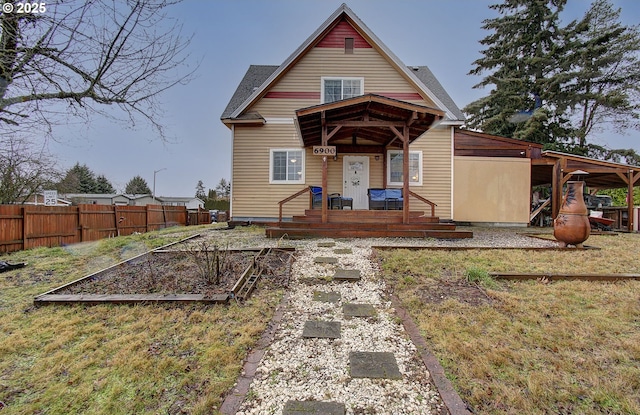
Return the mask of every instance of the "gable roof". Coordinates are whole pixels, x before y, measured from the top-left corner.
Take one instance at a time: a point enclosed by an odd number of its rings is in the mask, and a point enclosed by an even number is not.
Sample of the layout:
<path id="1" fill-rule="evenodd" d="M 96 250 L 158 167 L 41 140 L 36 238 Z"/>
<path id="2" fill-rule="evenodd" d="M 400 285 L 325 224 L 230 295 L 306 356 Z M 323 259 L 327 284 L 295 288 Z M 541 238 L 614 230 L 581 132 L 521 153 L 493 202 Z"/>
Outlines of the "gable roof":
<path id="1" fill-rule="evenodd" d="M 231 115 L 280 67 L 277 65 L 251 65 L 244 76 L 223 113 L 220 119 L 226 119 L 231 118 Z"/>
<path id="2" fill-rule="evenodd" d="M 403 148 L 398 131 L 407 128 L 407 138 L 412 142 L 430 128 L 436 120 L 442 119 L 445 113 L 441 110 L 401 101 L 375 94 L 368 94 L 296 110 L 297 123 L 304 146 L 321 145 L 324 127 L 331 128 L 329 142 L 333 144 L 355 144 L 358 135 L 367 137 L 368 144 L 388 147 L 395 143 L 396 147 Z"/>
<path id="3" fill-rule="evenodd" d="M 252 65 L 241 82 L 222 115 L 221 120 L 238 118 L 248 108 L 265 94 L 271 86 L 281 78 L 308 51 L 324 38 L 327 33 L 344 18 L 375 48 L 395 67 L 397 71 L 423 95 L 435 103 L 445 114 L 446 119 L 463 121 L 465 117 L 441 85 L 426 66 L 410 67 L 405 66 L 355 14 L 352 10 L 343 3 L 303 44 L 279 66 Z"/>
<path id="4" fill-rule="evenodd" d="M 427 66 L 410 66 L 409 68 L 423 84 L 437 96 L 444 105 L 443 110 L 453 116 L 455 120 L 465 120 L 465 116 L 431 71 Z"/>

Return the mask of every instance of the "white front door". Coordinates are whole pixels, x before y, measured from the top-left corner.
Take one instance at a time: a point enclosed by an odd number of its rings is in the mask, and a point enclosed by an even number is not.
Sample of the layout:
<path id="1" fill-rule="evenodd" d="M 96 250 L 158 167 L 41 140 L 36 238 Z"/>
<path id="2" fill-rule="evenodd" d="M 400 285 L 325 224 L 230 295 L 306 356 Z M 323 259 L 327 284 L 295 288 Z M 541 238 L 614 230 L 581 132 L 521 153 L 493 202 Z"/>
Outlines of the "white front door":
<path id="1" fill-rule="evenodd" d="M 369 157 L 365 156 L 343 156 L 343 196 L 353 198 L 353 209 L 368 209 L 368 199 L 367 190 L 369 187 Z"/>

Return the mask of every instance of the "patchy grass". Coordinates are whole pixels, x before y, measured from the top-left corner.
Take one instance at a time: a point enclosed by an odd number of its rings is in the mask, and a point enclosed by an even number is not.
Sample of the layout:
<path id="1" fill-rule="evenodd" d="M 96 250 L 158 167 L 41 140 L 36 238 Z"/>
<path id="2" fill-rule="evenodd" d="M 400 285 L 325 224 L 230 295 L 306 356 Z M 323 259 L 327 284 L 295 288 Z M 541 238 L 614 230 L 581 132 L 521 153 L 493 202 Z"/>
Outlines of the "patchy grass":
<path id="1" fill-rule="evenodd" d="M 640 282 L 557 282 L 553 283 L 493 281 L 487 284 L 488 271 L 526 272 L 619 273 L 640 273 L 640 235 L 622 234 L 617 236 L 590 237 L 589 244 L 599 246 L 602 250 L 554 251 L 545 252 L 500 250 L 480 251 L 413 251 L 403 250 L 379 252 L 384 275 L 416 322 L 462 398 L 479 414 L 640 414 Z M 446 282 L 453 279 L 473 281 L 483 288 L 491 301 L 471 305 L 456 296 L 433 302 L 426 293 L 439 281 Z"/>
<path id="2" fill-rule="evenodd" d="M 168 229 L 160 232 L 116 238 L 59 248 L 42 248 L 19 252 L 2 258 L 11 262 L 29 262 L 27 267 L 0 275 L 0 399 L 7 406 L 1 410 L 3 414 L 180 414 L 216 414 L 225 394 L 237 380 L 244 358 L 266 326 L 282 294 L 279 290 L 259 289 L 245 305 L 216 306 L 196 305 L 137 305 L 59 306 L 33 307 L 33 297 L 41 293 L 143 252 L 198 232 L 198 227 Z"/>

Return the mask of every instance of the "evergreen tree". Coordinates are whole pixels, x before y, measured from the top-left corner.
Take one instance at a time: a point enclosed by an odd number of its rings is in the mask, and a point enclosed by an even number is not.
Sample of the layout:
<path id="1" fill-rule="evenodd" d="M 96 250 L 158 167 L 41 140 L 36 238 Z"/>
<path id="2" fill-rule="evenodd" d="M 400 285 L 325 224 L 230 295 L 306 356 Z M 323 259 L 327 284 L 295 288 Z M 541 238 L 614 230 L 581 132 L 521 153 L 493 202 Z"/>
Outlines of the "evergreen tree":
<path id="1" fill-rule="evenodd" d="M 150 194 L 152 193 L 145 179 L 138 175 L 130 180 L 127 184 L 125 190 L 126 194 Z"/>
<path id="2" fill-rule="evenodd" d="M 96 193 L 107 194 L 111 194 L 115 193 L 115 190 L 113 186 L 109 180 L 103 175 L 99 175 L 96 179 Z"/>
<path id="3" fill-rule="evenodd" d="M 613 126 L 618 132 L 640 127 L 640 35 L 637 26 L 627 27 L 620 23 L 620 9 L 614 9 L 609 0 L 596 0 L 582 19 L 560 28 L 559 17 L 567 0 L 505 0 L 504 3 L 490 6 L 500 13 L 500 17 L 485 20 L 483 28 L 494 32 L 480 42 L 488 47 L 482 52 L 484 56 L 474 62 L 475 68 L 469 73 L 476 75 L 488 73 L 475 87 L 492 87 L 489 95 L 473 102 L 464 109 L 468 116 L 467 126 L 489 133 L 541 143 L 547 148 L 610 160 L 637 163 L 640 158 L 635 151 L 626 149 L 613 150 L 590 144 L 587 137 L 603 125 Z"/>
<path id="4" fill-rule="evenodd" d="M 81 165 L 78 161 L 74 166 L 67 171 L 63 179 L 58 184 L 58 190 L 64 193 L 101 193 L 97 191 L 97 181 L 94 172 L 85 164 Z"/>
<path id="5" fill-rule="evenodd" d="M 222 178 L 217 186 L 215 190 L 218 197 L 222 199 L 227 199 L 230 195 L 231 188 L 231 184 L 230 183 L 225 180 L 227 179 Z"/>
<path id="6" fill-rule="evenodd" d="M 204 201 L 206 202 L 206 197 L 204 185 L 202 180 L 197 181 L 195 197 L 199 198 Z"/>
<path id="7" fill-rule="evenodd" d="M 590 146 L 587 140 L 588 135 L 606 125 L 612 126 L 618 133 L 630 128 L 638 129 L 640 125 L 640 60 L 638 56 L 640 49 L 640 33 L 637 26 L 633 27 L 623 26 L 620 21 L 620 9 L 615 9 L 608 0 L 597 0 L 591 6 L 581 21 L 569 27 L 567 33 L 566 52 L 560 61 L 563 79 L 559 89 L 563 92 L 558 96 L 557 105 L 559 110 L 566 112 L 571 121 L 574 143 L 578 153 L 591 156 L 601 153 L 603 149 Z M 617 151 L 617 155 L 625 157 L 624 152 Z"/>
<path id="8" fill-rule="evenodd" d="M 559 15 L 567 0 L 505 0 L 503 4 L 490 5 L 490 8 L 498 11 L 501 16 L 483 21 L 483 28 L 494 32 L 479 42 L 488 47 L 481 52 L 484 56 L 474 62 L 475 67 L 469 74 L 479 75 L 485 72 L 491 72 L 474 88 L 493 87 L 489 95 L 473 102 L 464 109 L 469 116 L 467 125 L 471 128 L 476 128 L 492 134 L 523 139 L 540 143 L 552 143 L 554 134 L 561 130 L 562 126 L 545 104 L 552 99 L 558 83 L 555 56 L 558 45 L 561 41 L 561 31 L 559 27 Z"/>

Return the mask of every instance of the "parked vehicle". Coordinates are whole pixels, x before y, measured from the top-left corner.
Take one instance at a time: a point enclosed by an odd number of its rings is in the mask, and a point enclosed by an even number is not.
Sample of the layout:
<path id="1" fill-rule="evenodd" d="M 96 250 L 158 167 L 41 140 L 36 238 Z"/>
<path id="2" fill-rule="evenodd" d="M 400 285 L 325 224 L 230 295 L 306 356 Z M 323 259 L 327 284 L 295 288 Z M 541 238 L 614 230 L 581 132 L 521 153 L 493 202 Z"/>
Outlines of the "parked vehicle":
<path id="1" fill-rule="evenodd" d="M 587 209 L 595 209 L 612 206 L 612 198 L 607 195 L 593 195 L 585 194 L 584 199 Z"/>

